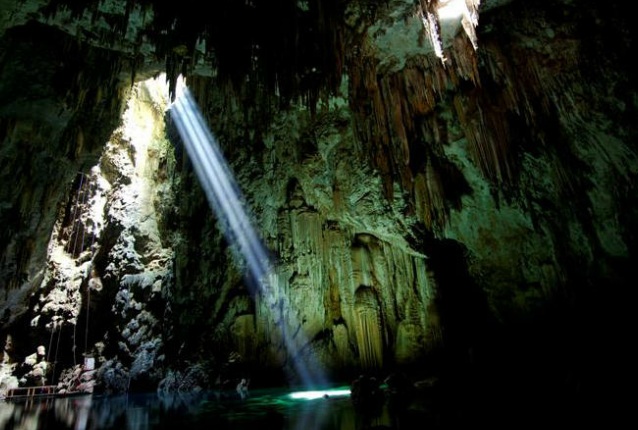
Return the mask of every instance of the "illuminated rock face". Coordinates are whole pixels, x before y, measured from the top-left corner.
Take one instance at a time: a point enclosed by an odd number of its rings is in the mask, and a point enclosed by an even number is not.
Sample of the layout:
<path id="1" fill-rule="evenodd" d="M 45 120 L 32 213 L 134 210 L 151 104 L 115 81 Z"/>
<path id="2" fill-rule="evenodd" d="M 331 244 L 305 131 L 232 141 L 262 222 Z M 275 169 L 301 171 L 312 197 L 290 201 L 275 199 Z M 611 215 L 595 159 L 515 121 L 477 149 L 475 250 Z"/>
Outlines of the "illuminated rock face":
<path id="1" fill-rule="evenodd" d="M 250 373 L 254 382 L 283 383 L 299 362 L 326 370 L 331 377 L 348 378 L 363 370 L 384 373 L 399 365 L 424 375 L 471 366 L 495 369 L 534 365 L 527 378 L 555 374 L 574 364 L 578 369 L 615 351 L 605 338 L 611 327 L 622 327 L 630 269 L 635 259 L 636 214 L 636 90 L 628 54 L 636 39 L 619 11 L 570 6 L 571 1 L 547 10 L 513 2 L 486 2 L 474 39 L 462 21 L 445 26 L 438 53 L 417 14 L 431 2 L 389 2 L 384 8 L 352 1 L 337 32 L 347 43 L 322 59 L 340 58 L 339 77 L 312 69 L 304 56 L 276 92 L 257 74 L 223 81 L 207 64 L 197 66 L 188 79 L 246 197 L 245 207 L 273 257 L 275 270 L 268 281 L 272 295 L 253 294 L 217 224 L 170 123 L 165 125 L 165 101 L 146 84 L 131 86 L 130 75 L 140 82 L 160 69 L 150 58 L 140 64 L 129 55 L 84 45 L 58 31 L 36 23 L 13 28 L 3 16 L 0 80 L 0 179 L 4 185 L 0 191 L 0 291 L 4 295 L 2 335 L 12 334 L 15 355 L 59 338 L 61 361 L 70 369 L 84 352 L 96 355 L 102 390 L 188 387 L 211 385 L 216 378 Z M 598 337 L 602 347 L 581 360 L 592 336 Z M 176 56 L 189 56 L 180 43 L 171 52 Z M 178 69 L 169 55 L 169 75 Z"/>

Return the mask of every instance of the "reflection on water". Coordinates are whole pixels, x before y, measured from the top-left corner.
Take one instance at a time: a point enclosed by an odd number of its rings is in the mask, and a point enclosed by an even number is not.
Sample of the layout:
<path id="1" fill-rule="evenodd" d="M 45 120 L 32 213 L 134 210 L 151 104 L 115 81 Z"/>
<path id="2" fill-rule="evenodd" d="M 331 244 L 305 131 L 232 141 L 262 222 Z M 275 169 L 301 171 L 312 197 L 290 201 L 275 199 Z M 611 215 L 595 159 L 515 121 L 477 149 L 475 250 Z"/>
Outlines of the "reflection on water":
<path id="1" fill-rule="evenodd" d="M 376 428 L 400 429 L 423 428 L 423 419 L 413 424 L 414 418 L 395 413 L 385 402 L 367 411 L 355 410 L 349 396 L 343 395 L 328 396 L 311 399 L 295 399 L 282 390 L 255 390 L 243 401 L 235 397 L 211 393 L 162 395 L 150 394 L 133 394 L 117 396 L 85 396 L 35 400 L 31 402 L 0 401 L 0 430 L 42 430 L 59 429 L 88 430 L 201 429 L 253 429 L 257 426 L 262 429 L 335 430 L 352 430 Z"/>

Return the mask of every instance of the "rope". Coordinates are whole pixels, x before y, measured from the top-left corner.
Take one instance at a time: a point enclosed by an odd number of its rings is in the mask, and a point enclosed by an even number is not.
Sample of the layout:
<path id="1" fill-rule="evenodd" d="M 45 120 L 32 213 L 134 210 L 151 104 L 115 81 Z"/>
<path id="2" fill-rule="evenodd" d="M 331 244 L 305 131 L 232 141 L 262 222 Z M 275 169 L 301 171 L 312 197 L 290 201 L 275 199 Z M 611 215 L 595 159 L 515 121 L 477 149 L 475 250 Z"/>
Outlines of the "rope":
<path id="1" fill-rule="evenodd" d="M 82 229 L 82 236 L 80 252 L 82 252 L 84 249 L 85 239 L 86 227 Z M 83 203 L 82 201 L 83 206 L 85 205 L 87 200 L 87 195 L 88 197 L 90 189 L 87 189 L 84 194 L 83 197 Z"/>
<path id="2" fill-rule="evenodd" d="M 87 285 L 87 306 L 86 313 L 85 334 L 85 346 L 84 351 L 86 355 L 86 353 L 88 349 L 88 333 L 89 321 L 90 301 L 90 287 L 91 286 Z"/>
<path id="3" fill-rule="evenodd" d="M 58 335 L 56 347 L 55 358 L 53 366 L 52 377 L 52 382 L 54 386 L 55 384 L 55 370 L 57 363 L 57 361 L 59 346 L 61 334 L 62 325 L 60 325 L 60 327 L 58 331 Z"/>
<path id="4" fill-rule="evenodd" d="M 52 323 L 51 334 L 49 343 L 47 351 L 47 356 L 46 361 L 49 362 L 50 362 L 50 358 L 52 342 L 53 337 L 56 325 L 55 321 L 52 318 Z"/>
<path id="5" fill-rule="evenodd" d="M 73 230 L 74 226 L 76 223 L 77 211 L 78 213 L 79 197 L 82 189 L 83 179 L 84 181 L 84 176 L 81 172 L 80 175 L 80 183 L 78 187 L 78 193 L 76 199 L 76 203 L 74 207 L 73 215 L 71 223 L 71 234 L 73 234 Z M 69 246 L 66 252 L 71 252 L 71 251 L 75 252 L 75 243 L 72 251 Z M 76 234 L 76 238 L 77 240 L 77 236 Z"/>
<path id="6" fill-rule="evenodd" d="M 77 321 L 76 324 L 73 324 L 73 346 L 72 351 L 73 349 L 73 354 L 74 366 L 77 365 L 76 352 L 76 337 Z"/>
<path id="7" fill-rule="evenodd" d="M 87 193 L 83 192 L 84 174 L 82 174 L 80 184 L 78 190 L 78 196 L 76 202 L 76 212 L 79 214 L 75 220 L 75 225 L 76 223 L 79 230 L 81 212 L 77 211 L 77 209 L 81 204 L 83 205 Z M 78 235 L 76 231 L 73 247 L 72 253 L 72 257 L 75 257 Z M 80 195 L 82 200 L 80 204 Z"/>
<path id="8" fill-rule="evenodd" d="M 91 255 L 92 259 L 94 257 L 94 253 L 93 246 L 95 243 L 96 236 L 96 232 L 97 224 L 94 224 L 92 230 L 92 235 L 91 244 L 89 248 L 91 251 Z M 95 188 L 97 188 L 97 186 L 94 182 L 93 186 L 94 184 L 93 194 L 96 194 L 96 192 Z"/>

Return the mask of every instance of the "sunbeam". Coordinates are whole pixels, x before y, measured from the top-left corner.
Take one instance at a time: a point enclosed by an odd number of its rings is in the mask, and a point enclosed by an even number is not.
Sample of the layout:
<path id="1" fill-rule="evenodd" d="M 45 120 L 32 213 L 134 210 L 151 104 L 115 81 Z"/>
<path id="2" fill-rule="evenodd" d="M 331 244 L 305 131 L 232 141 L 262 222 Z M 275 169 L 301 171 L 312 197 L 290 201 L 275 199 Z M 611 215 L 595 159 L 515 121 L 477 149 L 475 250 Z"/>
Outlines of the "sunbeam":
<path id="1" fill-rule="evenodd" d="M 242 204 L 244 200 L 239 187 L 215 139 L 188 88 L 184 85 L 177 89 L 175 101 L 170 111 L 187 153 L 211 207 L 215 213 L 229 242 L 233 248 L 238 264 L 245 264 L 249 277 L 248 282 L 254 293 L 259 295 L 265 300 L 270 311 L 284 313 L 284 309 L 270 304 L 274 303 L 273 292 L 268 281 L 273 272 L 273 264 L 256 231 L 251 224 L 248 216 Z M 307 340 L 299 338 L 299 330 L 295 334 L 295 340 L 291 337 L 281 323 L 283 340 L 287 350 L 287 356 L 304 387 L 324 387 L 328 384 L 321 369 L 309 368 L 298 356 L 300 349 L 307 345 Z M 287 327 L 297 327 L 299 324 L 290 324 L 291 312 L 286 312 L 285 317 Z M 284 315 L 271 315 L 275 321 L 283 321 Z"/>

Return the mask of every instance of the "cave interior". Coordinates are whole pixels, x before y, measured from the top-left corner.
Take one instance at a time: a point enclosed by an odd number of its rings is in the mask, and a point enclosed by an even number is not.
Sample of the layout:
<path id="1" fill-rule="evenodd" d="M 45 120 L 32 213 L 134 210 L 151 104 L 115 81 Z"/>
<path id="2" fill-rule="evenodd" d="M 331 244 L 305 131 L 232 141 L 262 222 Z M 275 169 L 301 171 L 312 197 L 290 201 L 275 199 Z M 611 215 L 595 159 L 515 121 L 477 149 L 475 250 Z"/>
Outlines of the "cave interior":
<path id="1" fill-rule="evenodd" d="M 17 362 L 43 344 L 56 365 L 50 379 L 65 386 L 86 356 L 96 359 L 95 392 L 174 390 L 212 387 L 221 380 L 249 376 L 257 386 L 297 383 L 302 367 L 325 370 L 328 379 L 346 381 L 365 371 L 381 377 L 399 368 L 416 380 L 443 381 L 440 396 L 467 405 L 489 393 L 493 408 L 522 414 L 562 411 L 566 421 L 588 409 L 608 418 L 627 410 L 622 393 L 632 372 L 635 311 L 631 309 L 638 228 L 638 154 L 635 26 L 621 3 L 589 0 L 219 0 L 206 5 L 190 0 L 174 4 L 137 0 L 1 0 L 0 21 L 0 309 L 4 347 L 0 385 L 14 383 Z M 214 211 L 170 111 L 185 81 L 237 181 L 225 199 L 246 210 L 273 266 L 264 289 L 250 275 L 233 242 L 247 227 L 228 235 L 228 220 Z"/>

